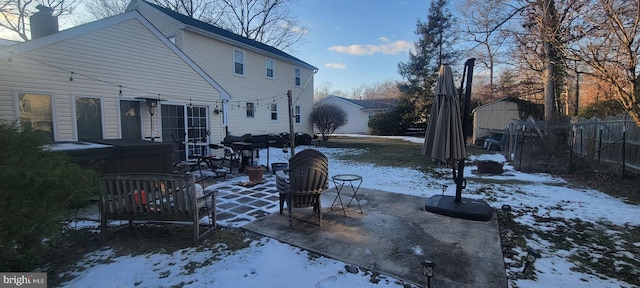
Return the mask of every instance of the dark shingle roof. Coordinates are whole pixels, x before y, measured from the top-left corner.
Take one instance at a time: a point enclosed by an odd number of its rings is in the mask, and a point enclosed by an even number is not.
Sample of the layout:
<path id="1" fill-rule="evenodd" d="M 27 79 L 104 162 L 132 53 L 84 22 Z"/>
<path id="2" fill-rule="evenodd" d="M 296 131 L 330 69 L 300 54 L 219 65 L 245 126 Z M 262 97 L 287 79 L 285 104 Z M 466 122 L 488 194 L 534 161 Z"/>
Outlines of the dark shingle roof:
<path id="1" fill-rule="evenodd" d="M 317 70 L 318 68 L 274 47 L 265 44 L 248 38 L 208 23 L 192 18 L 169 9 L 144 0 L 143 2 L 184 24 L 197 28 L 240 43 L 251 46 L 264 51 L 281 57 L 297 63 L 302 66 L 306 66 L 310 69 Z"/>
<path id="2" fill-rule="evenodd" d="M 393 104 L 395 100 L 394 98 L 387 98 L 371 99 L 359 100 L 335 96 L 336 97 L 356 105 L 363 107 L 363 109 L 386 109 L 393 105 Z"/>

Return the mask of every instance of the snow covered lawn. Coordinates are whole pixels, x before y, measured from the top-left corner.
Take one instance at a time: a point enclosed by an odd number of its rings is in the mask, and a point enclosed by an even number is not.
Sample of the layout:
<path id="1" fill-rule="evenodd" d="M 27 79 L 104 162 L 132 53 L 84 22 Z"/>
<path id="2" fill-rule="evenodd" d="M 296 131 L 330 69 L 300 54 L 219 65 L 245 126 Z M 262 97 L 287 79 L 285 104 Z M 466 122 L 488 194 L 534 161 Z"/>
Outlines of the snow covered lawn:
<path id="1" fill-rule="evenodd" d="M 468 182 L 464 197 L 484 199 L 498 210 L 504 205 L 512 206 L 513 221 L 503 232 L 510 248 L 505 255 L 506 271 L 510 287 L 638 287 L 640 275 L 640 211 L 638 205 L 631 205 L 598 191 L 575 188 L 563 180 L 546 174 L 531 174 L 514 171 L 512 166 L 505 164 L 506 174 L 498 176 L 478 176 L 471 173 L 476 167 L 467 167 L 465 172 Z M 372 277 L 372 271 L 360 271 L 354 275 L 345 271 L 346 263 L 315 255 L 272 239 L 247 240 L 248 248 L 233 251 L 224 246 L 187 248 L 168 253 L 117 256 L 113 249 L 104 249 L 90 253 L 67 274 L 72 278 L 64 287 L 306 287 L 402 287 L 401 280 L 383 275 Z M 377 166 L 336 160 L 335 154 L 345 153 L 344 149 L 317 148 L 330 158 L 330 174 L 360 174 L 365 179 L 361 187 L 427 197 L 442 193 L 443 184 L 448 186 L 446 194 L 453 195 L 456 189 L 451 179 L 436 178 L 413 169 Z M 542 257 L 535 262 L 534 278 L 522 276 L 522 259 L 526 253 L 524 246 L 539 250 Z M 280 149 L 271 148 L 271 162 L 286 162 L 288 158 Z M 469 160 L 482 160 L 505 161 L 500 154 L 485 154 Z M 423 142 L 418 138 L 405 138 L 410 141 Z M 381 280 L 376 284 L 372 283 L 371 278 Z M 404 189 L 408 186 L 425 189 Z M 445 168 L 442 174 L 450 175 Z"/>

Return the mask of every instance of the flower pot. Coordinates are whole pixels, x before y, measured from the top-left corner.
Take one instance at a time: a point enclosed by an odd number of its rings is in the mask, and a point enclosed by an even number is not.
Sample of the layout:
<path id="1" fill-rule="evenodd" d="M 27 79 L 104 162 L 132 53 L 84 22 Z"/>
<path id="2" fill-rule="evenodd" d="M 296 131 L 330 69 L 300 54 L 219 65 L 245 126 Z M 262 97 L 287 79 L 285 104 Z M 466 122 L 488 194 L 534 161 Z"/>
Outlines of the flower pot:
<path id="1" fill-rule="evenodd" d="M 245 168 L 248 174 L 250 182 L 255 183 L 264 181 L 263 180 L 263 174 L 266 169 L 264 166 L 249 166 Z"/>
<path id="2" fill-rule="evenodd" d="M 276 171 L 284 171 L 288 170 L 288 163 L 281 162 L 271 163 L 272 171 L 272 173 L 276 174 Z"/>

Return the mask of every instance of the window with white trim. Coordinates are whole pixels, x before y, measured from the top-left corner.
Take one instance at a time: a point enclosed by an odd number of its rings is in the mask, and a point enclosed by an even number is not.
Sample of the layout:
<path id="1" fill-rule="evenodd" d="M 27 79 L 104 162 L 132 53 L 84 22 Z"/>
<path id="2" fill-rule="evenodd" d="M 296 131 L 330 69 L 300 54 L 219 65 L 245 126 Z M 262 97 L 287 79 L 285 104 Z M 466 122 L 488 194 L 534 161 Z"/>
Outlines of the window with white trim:
<path id="1" fill-rule="evenodd" d="M 103 139 L 102 109 L 101 100 L 100 98 L 78 97 L 75 100 L 76 128 L 78 140 L 85 139 L 95 139 L 99 140 Z"/>
<path id="2" fill-rule="evenodd" d="M 300 68 L 295 68 L 295 73 L 294 71 L 295 77 L 295 86 L 300 86 L 301 84 L 301 72 Z"/>
<path id="3" fill-rule="evenodd" d="M 272 79 L 274 78 L 275 62 L 273 59 L 269 58 L 265 58 L 265 64 L 266 74 L 266 78 Z"/>
<path id="4" fill-rule="evenodd" d="M 254 103 L 250 102 L 247 102 L 246 105 L 246 117 L 250 118 L 254 118 L 255 116 L 255 107 Z"/>
<path id="5" fill-rule="evenodd" d="M 294 123 L 299 124 L 301 123 L 301 107 L 299 105 L 295 105 L 297 106 L 294 106 Z"/>
<path id="6" fill-rule="evenodd" d="M 271 120 L 278 120 L 278 112 L 277 105 L 276 103 L 272 103 L 271 105 L 270 103 Z"/>
<path id="7" fill-rule="evenodd" d="M 36 131 L 41 132 L 44 137 L 50 140 L 54 141 L 54 132 L 52 104 L 52 96 L 50 95 L 23 93 L 18 93 L 18 106 L 20 126 L 24 127 L 28 127 Z"/>
<path id="8" fill-rule="evenodd" d="M 234 49 L 234 74 L 243 76 L 245 75 L 244 70 L 244 61 L 245 55 L 244 57 L 244 52 L 240 50 Z"/>

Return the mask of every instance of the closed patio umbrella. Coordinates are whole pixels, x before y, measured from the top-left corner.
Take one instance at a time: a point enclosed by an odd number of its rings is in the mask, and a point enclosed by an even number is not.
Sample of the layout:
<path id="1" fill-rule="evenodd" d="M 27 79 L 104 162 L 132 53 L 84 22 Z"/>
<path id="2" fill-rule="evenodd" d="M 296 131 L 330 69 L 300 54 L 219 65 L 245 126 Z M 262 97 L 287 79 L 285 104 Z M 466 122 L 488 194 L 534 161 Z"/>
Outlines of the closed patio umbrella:
<path id="1" fill-rule="evenodd" d="M 458 161 L 466 157 L 465 141 L 463 133 L 460 109 L 460 101 L 455 89 L 452 72 L 450 66 L 446 65 L 441 65 L 435 88 L 435 97 L 431 112 L 430 118 L 425 135 L 425 141 L 422 150 L 422 154 L 431 158 L 440 164 L 447 164 L 456 169 L 458 165 Z"/>
<path id="2" fill-rule="evenodd" d="M 441 65 L 435 88 L 435 97 L 430 118 L 425 135 L 425 140 L 422 150 L 422 154 L 441 164 L 450 165 L 453 169 L 453 179 L 456 185 L 456 193 L 455 197 L 444 195 L 435 195 L 429 198 L 425 205 L 425 211 L 466 219 L 488 221 L 493 217 L 493 210 L 487 203 L 481 200 L 467 199 L 461 197 L 462 191 L 466 186 L 466 181 L 464 177 L 464 170 L 466 154 L 466 145 L 464 129 L 467 123 L 473 71 L 474 58 L 466 60 L 462 81 L 466 81 L 464 99 L 462 95 L 462 85 L 458 94 L 454 85 L 451 69 L 448 65 Z M 464 102 L 464 108 L 461 113 L 460 102 Z"/>

